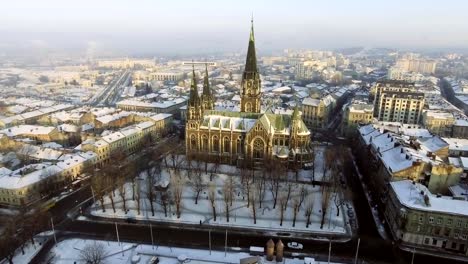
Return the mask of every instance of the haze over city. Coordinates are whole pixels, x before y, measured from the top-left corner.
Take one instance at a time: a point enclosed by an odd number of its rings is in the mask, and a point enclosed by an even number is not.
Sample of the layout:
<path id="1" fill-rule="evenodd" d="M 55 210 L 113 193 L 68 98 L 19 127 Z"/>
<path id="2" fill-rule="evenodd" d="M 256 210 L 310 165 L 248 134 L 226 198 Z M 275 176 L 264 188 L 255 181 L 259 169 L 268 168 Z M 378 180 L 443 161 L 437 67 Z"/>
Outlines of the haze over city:
<path id="1" fill-rule="evenodd" d="M 314 48 L 331 49 L 361 46 L 368 47 L 386 47 L 416 49 L 466 49 L 468 44 L 468 22 L 466 18 L 468 3 L 454 0 L 444 1 L 372 1 L 368 0 L 354 1 L 335 0 L 331 1 L 225 1 L 221 2 L 212 0 L 200 1 L 131 1 L 127 0 L 113 1 L 70 1 L 48 0 L 42 1 L 23 0 L 3 2 L 0 12 L 0 33 L 2 37 L 0 51 L 12 51 L 77 50 L 92 48 L 98 51 L 114 51 L 123 54 L 214 53 L 240 51 L 245 39 L 251 14 L 253 13 L 258 37 L 257 47 L 264 53 L 290 48 Z"/>
<path id="2" fill-rule="evenodd" d="M 376 1 L 364 0 L 298 1 L 249 1 L 55 0 L 18 0 L 1 3 L 0 17 L 0 264 L 48 263 L 53 264 L 200 264 L 204 263 L 235 264 L 441 264 L 468 263 L 468 21 L 466 17 L 468 3 L 457 1 Z"/>

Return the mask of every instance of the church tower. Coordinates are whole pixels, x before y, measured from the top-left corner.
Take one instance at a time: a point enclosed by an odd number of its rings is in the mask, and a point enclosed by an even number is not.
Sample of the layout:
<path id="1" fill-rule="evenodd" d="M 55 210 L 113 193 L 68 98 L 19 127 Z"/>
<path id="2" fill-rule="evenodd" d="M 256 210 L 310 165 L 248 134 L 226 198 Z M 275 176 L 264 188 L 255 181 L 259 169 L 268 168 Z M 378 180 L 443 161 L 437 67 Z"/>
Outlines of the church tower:
<path id="1" fill-rule="evenodd" d="M 211 92 L 211 88 L 209 82 L 207 66 L 207 64 L 206 64 L 204 80 L 203 87 L 203 92 L 201 98 L 203 109 L 204 110 L 214 110 L 214 101 L 215 101 Z"/>
<path id="2" fill-rule="evenodd" d="M 201 100 L 198 94 L 196 75 L 195 76 L 194 66 L 192 65 L 193 68 L 191 86 L 190 90 L 190 94 L 187 107 L 187 124 L 188 128 L 193 129 L 197 128 L 200 120 L 202 119 L 202 107 Z"/>
<path id="3" fill-rule="evenodd" d="M 251 28 L 248 47 L 246 62 L 245 67 L 242 78 L 241 87 L 241 112 L 249 112 L 260 113 L 261 99 L 261 83 L 260 76 L 258 72 L 256 56 L 255 45 L 254 33 L 253 22 L 253 18 L 251 21 Z"/>

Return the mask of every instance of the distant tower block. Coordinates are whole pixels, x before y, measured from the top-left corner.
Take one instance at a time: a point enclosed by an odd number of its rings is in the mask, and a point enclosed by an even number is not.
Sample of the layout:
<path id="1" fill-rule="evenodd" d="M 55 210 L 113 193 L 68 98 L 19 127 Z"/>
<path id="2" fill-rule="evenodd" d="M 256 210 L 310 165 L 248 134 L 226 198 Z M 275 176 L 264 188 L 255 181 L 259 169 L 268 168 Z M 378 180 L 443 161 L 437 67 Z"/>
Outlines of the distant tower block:
<path id="1" fill-rule="evenodd" d="M 268 240 L 268 241 L 266 245 L 266 253 L 267 257 L 266 257 L 268 261 L 272 261 L 274 256 L 275 243 L 274 243 L 272 239 Z"/>
<path id="2" fill-rule="evenodd" d="M 284 249 L 284 245 L 281 240 L 281 238 L 276 244 L 276 262 L 283 262 Z"/>

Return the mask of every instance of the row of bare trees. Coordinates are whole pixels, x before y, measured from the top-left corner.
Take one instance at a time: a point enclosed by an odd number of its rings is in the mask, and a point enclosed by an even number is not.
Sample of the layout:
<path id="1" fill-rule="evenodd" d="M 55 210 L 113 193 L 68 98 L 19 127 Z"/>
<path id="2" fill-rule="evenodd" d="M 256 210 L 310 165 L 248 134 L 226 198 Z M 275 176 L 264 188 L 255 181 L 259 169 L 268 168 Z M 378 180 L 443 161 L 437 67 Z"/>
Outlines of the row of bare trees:
<path id="1" fill-rule="evenodd" d="M 34 240 L 34 236 L 39 233 L 50 228 L 50 216 L 45 212 L 38 209 L 33 209 L 29 211 L 20 211 L 17 215 L 13 216 L 4 223 L 3 230 L 0 241 L 0 259 L 4 258 L 7 259 L 10 264 L 13 264 L 13 258 L 19 249 L 24 256 L 26 245 L 30 243 L 32 246 L 36 246 L 36 241 Z"/>

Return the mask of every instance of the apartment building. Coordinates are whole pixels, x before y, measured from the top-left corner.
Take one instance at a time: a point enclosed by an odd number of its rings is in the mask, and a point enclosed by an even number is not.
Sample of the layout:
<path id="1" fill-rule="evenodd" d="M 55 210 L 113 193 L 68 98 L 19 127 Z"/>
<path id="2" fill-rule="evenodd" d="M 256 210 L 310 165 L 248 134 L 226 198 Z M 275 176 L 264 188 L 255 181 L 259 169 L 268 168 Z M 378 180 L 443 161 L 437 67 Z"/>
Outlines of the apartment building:
<path id="1" fill-rule="evenodd" d="M 381 81 L 376 83 L 373 89 L 375 91 L 374 104 L 374 115 L 379 121 L 396 122 L 400 122 L 406 124 L 417 124 L 421 118 L 425 100 L 424 97 L 424 93 L 418 92 L 412 83 L 401 81 L 389 80 L 391 81 Z"/>
<path id="2" fill-rule="evenodd" d="M 447 254 L 449 257 L 464 256 L 468 255 L 468 201 L 464 200 L 460 200 L 450 196 L 434 195 L 424 185 L 407 180 L 391 182 L 386 206 L 384 214 L 390 228 L 393 238 L 398 241 L 404 246 L 423 251 L 431 251 L 440 254 Z"/>

